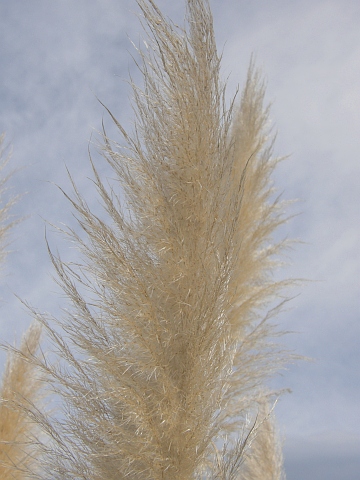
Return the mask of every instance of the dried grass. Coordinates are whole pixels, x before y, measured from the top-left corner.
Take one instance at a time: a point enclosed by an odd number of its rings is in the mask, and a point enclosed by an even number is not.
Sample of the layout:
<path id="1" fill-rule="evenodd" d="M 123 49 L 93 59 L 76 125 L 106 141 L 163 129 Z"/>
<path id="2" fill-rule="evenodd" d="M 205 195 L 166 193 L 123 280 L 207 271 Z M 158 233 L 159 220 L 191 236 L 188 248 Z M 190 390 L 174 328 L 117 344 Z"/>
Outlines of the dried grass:
<path id="1" fill-rule="evenodd" d="M 242 466 L 240 480 L 285 480 L 285 474 L 283 464 L 282 445 L 277 432 L 275 422 L 273 408 L 271 406 L 269 398 L 265 396 L 260 399 L 257 423 L 254 436 L 244 456 L 244 461 Z"/>
<path id="2" fill-rule="evenodd" d="M 32 448 L 28 441 L 30 434 L 34 434 L 34 430 L 25 413 L 26 406 L 31 402 L 39 401 L 40 382 L 35 373 L 35 366 L 27 360 L 34 356 L 39 346 L 41 326 L 34 323 L 30 327 L 23 338 L 19 351 L 9 349 L 7 360 L 0 389 L 0 476 L 1 480 L 25 478 L 25 472 L 31 468 L 33 462 L 31 456 Z M 6 254 L 7 238 L 9 231 L 17 221 L 10 221 L 9 211 L 17 199 L 12 196 L 0 209 L 0 262 L 4 261 Z M 10 174 L 1 178 L 0 185 L 0 197 L 3 199 Z M 0 138 L 0 158 L 4 157 L 4 133 Z M 1 173 L 11 157 L 7 154 L 0 167 Z"/>
<path id="3" fill-rule="evenodd" d="M 39 404 L 40 396 L 40 381 L 36 374 L 36 366 L 27 360 L 33 357 L 39 348 L 41 325 L 34 322 L 23 337 L 19 351 L 9 350 L 0 392 L 0 476 L 1 480 L 14 479 L 20 480 L 26 478 L 26 472 L 31 471 L 35 462 L 33 456 L 33 446 L 30 441 L 34 438 L 36 428 L 25 413 L 34 403 Z"/>
<path id="4" fill-rule="evenodd" d="M 136 121 L 134 133 L 129 135 L 109 111 L 123 138 L 123 146 L 111 141 L 103 130 L 103 154 L 121 188 L 110 188 L 105 185 L 93 163 L 94 181 L 106 212 L 104 219 L 94 214 L 74 184 L 74 195 L 68 197 L 75 210 L 81 231 L 87 236 L 70 229 L 65 232 L 82 251 L 82 260 L 75 266 L 50 253 L 60 284 L 71 304 L 64 318 L 56 320 L 32 311 L 45 327 L 62 363 L 38 361 L 53 389 L 65 403 L 60 417 L 49 417 L 36 412 L 37 421 L 48 435 L 48 440 L 40 448 L 43 474 L 33 478 L 132 480 L 241 479 L 245 450 L 254 437 L 256 428 L 245 419 L 254 414 L 263 383 L 283 363 L 283 355 L 271 339 L 274 332 L 270 319 L 276 308 L 264 317 L 262 312 L 272 304 L 287 283 L 273 280 L 278 255 L 285 244 L 272 241 L 273 231 L 284 221 L 283 206 L 274 196 L 271 175 L 279 159 L 273 158 L 268 126 L 268 108 L 263 106 L 264 86 L 252 62 L 239 104 L 235 98 L 228 109 L 225 99 L 225 88 L 219 78 L 220 60 L 217 54 L 210 9 L 206 0 L 187 0 L 187 27 L 183 31 L 166 19 L 152 0 L 138 1 L 148 35 L 148 48 L 139 51 L 144 82 L 141 88 L 133 84 Z M 63 336 L 53 322 L 63 328 Z"/>

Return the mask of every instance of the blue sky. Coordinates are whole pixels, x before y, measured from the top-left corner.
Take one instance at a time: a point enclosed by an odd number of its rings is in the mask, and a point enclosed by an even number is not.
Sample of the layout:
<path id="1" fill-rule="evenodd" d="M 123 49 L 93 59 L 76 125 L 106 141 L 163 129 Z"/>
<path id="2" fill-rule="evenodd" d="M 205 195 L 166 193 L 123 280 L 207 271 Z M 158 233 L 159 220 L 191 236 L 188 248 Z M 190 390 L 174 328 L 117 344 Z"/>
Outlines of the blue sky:
<path id="1" fill-rule="evenodd" d="M 293 393 L 284 396 L 277 407 L 279 428 L 286 438 L 284 445 L 288 480 L 357 479 L 360 468 L 360 290 L 360 187 L 360 134 L 360 3 L 356 0 L 270 0 L 266 1 L 232 0 L 213 1 L 212 5 L 219 50 L 223 52 L 223 78 L 228 77 L 229 94 L 243 84 L 251 52 L 255 53 L 267 81 L 267 100 L 273 102 L 271 117 L 278 134 L 275 153 L 292 156 L 275 173 L 276 184 L 285 197 L 298 199 L 290 211 L 297 214 L 286 227 L 286 235 L 303 240 L 290 254 L 292 264 L 283 274 L 310 279 L 291 303 L 291 308 L 277 319 L 282 328 L 298 332 L 284 338 L 285 345 L 314 360 L 291 366 L 276 383 L 291 388 Z M 7 142 L 13 146 L 12 167 L 20 169 L 10 181 L 13 194 L 25 194 L 13 210 L 15 214 L 26 219 L 13 231 L 11 249 L 1 280 L 0 338 L 11 343 L 20 337 L 31 320 L 13 293 L 44 311 L 58 313 L 64 301 L 52 279 L 52 267 L 46 252 L 44 219 L 55 224 L 74 224 L 70 207 L 54 183 L 71 190 L 65 168 L 67 164 L 81 192 L 88 192 L 90 171 L 87 153 L 91 134 L 94 142 L 103 118 L 113 132 L 97 97 L 113 111 L 124 125 L 130 127 L 133 116 L 130 104 L 131 91 L 126 81 L 129 70 L 136 80 L 139 76 L 130 55 L 135 53 L 129 39 L 140 42 L 141 27 L 133 12 L 137 10 L 134 0 L 80 0 L 74 1 L 18 0 L 14 2 L 0 1 L 0 132 L 6 132 Z M 157 3 L 178 23 L 182 25 L 183 3 L 162 0 Z M 70 257 L 75 256 L 48 225 L 48 235 L 51 245 Z M 89 202 L 97 209 L 96 198 Z"/>

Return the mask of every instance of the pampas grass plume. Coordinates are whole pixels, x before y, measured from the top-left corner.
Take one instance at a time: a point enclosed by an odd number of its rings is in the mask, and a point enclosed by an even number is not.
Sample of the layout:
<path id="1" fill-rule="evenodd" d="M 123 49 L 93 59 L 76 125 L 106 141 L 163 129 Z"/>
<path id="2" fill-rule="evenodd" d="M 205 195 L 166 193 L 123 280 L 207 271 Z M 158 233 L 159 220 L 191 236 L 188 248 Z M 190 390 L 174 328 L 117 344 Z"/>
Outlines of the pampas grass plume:
<path id="1" fill-rule="evenodd" d="M 14 479 L 23 479 L 25 470 L 29 470 L 32 463 L 29 441 L 30 434 L 34 433 L 33 427 L 26 417 L 24 407 L 30 402 L 38 402 L 40 385 L 35 370 L 35 365 L 27 361 L 27 357 L 34 356 L 39 346 L 41 327 L 38 323 L 32 323 L 22 340 L 19 351 L 9 349 L 7 359 L 0 389 L 0 476 L 1 480 Z M 0 207 L 0 262 L 4 261 L 6 254 L 7 236 L 11 227 L 17 222 L 9 222 L 9 210 L 15 202 L 17 198 L 12 198 Z M 3 196 L 9 176 L 3 176 L 0 182 L 0 195 Z M 5 136 L 0 135 L 0 157 L 3 153 L 3 147 Z M 10 160 L 8 155 L 2 163 L 0 168 L 1 172 Z"/>
<path id="2" fill-rule="evenodd" d="M 49 250 L 59 283 L 70 303 L 62 319 L 47 317 L 33 309 L 33 314 L 45 328 L 60 361 L 38 361 L 53 391 L 63 400 L 61 415 L 33 414 L 49 438 L 38 446 L 42 472 L 36 479 L 139 480 L 241 479 L 242 469 L 251 469 L 245 451 L 268 451 L 262 439 L 272 432 L 265 425 L 248 419 L 256 418 L 258 399 L 266 381 L 282 364 L 285 358 L 271 339 L 275 332 L 270 318 L 279 310 L 274 304 L 286 282 L 274 280 L 273 272 L 284 244 L 273 241 L 272 234 L 284 221 L 283 205 L 274 194 L 271 175 L 279 159 L 273 158 L 268 109 L 264 104 L 264 84 L 252 61 L 241 97 L 228 103 L 220 76 L 220 60 L 216 49 L 211 12 L 207 0 L 187 0 L 186 28 L 176 27 L 151 0 L 137 0 L 148 43 L 139 51 L 143 86 L 133 84 L 135 129 L 129 134 L 106 107 L 122 138 L 121 144 L 110 140 L 104 127 L 102 153 L 113 172 L 117 187 L 108 187 L 91 159 L 95 185 L 105 211 L 103 218 L 93 212 L 73 181 L 73 195 L 67 195 L 78 219 L 79 230 L 66 229 L 64 234 L 79 247 L 81 258 L 76 264 L 67 263 Z"/>

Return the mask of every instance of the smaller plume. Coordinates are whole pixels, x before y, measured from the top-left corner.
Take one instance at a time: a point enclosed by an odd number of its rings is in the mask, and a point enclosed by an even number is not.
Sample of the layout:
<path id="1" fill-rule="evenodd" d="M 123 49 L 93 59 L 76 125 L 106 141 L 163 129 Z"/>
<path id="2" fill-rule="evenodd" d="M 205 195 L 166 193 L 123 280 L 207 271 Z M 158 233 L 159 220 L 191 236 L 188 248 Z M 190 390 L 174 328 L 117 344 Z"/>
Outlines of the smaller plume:
<path id="1" fill-rule="evenodd" d="M 24 469 L 30 470 L 32 462 L 31 453 L 28 440 L 30 433 L 34 433 L 34 429 L 26 417 L 25 410 L 28 405 L 39 400 L 40 383 L 35 371 L 35 365 L 28 362 L 25 357 L 31 358 L 38 351 L 41 329 L 40 325 L 33 323 L 29 328 L 24 336 L 18 353 L 10 348 L 2 347 L 9 350 L 2 383 L 0 387 L 0 476 L 1 480 L 25 478 Z M 15 202 L 17 198 L 12 198 L 0 206 L 0 262 L 3 262 L 6 256 L 6 240 L 9 230 L 17 221 L 9 222 L 9 209 Z M 10 175 L 1 177 L 0 184 L 0 199 L 2 199 L 6 189 L 5 185 Z M 0 159 L 3 155 L 4 133 L 0 137 Z M 0 165 L 1 172 L 10 159 L 9 154 Z"/>

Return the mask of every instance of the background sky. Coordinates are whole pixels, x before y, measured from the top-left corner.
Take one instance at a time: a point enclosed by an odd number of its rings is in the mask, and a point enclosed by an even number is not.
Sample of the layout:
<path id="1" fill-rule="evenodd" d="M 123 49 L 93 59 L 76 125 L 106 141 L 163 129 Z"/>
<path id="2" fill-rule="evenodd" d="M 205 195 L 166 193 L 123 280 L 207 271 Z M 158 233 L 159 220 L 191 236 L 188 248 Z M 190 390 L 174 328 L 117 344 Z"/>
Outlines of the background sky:
<path id="1" fill-rule="evenodd" d="M 290 254 L 292 264 L 283 274 L 312 280 L 294 293 L 300 293 L 291 303 L 291 308 L 277 319 L 282 329 L 296 331 L 283 340 L 288 347 L 314 360 L 290 366 L 276 382 L 278 386 L 291 388 L 292 393 L 283 397 L 276 410 L 280 430 L 285 438 L 285 461 L 288 480 L 354 480 L 359 478 L 360 464 L 360 288 L 360 187 L 360 85 L 360 3 L 356 0 L 212 0 L 219 51 L 223 51 L 223 78 L 229 77 L 228 92 L 234 94 L 237 84 L 243 85 L 251 52 L 255 53 L 267 81 L 267 101 L 273 102 L 271 117 L 278 135 L 275 153 L 292 156 L 278 168 L 275 177 L 276 184 L 285 197 L 299 200 L 290 211 L 297 214 L 282 232 L 303 241 Z M 12 211 L 25 219 L 12 233 L 11 252 L 3 269 L 1 282 L 0 339 L 11 343 L 19 339 L 31 320 L 15 294 L 42 310 L 57 314 L 65 302 L 52 279 L 52 267 L 46 251 L 44 219 L 57 225 L 74 223 L 70 206 L 54 184 L 71 191 L 65 165 L 69 168 L 81 192 L 91 192 L 88 148 L 91 134 L 94 142 L 103 117 L 112 134 L 112 127 L 96 97 L 106 104 L 126 127 L 131 127 L 133 115 L 130 105 L 131 90 L 125 81 L 130 70 L 136 81 L 139 77 L 130 55 L 135 53 L 129 39 L 140 42 L 141 27 L 134 13 L 137 9 L 134 0 L 18 0 L 14 2 L 0 0 L 0 132 L 7 132 L 6 141 L 13 146 L 11 168 L 20 169 L 9 182 L 12 194 L 25 194 Z M 177 22 L 183 24 L 183 1 L 159 0 L 158 5 Z M 48 226 L 49 243 L 66 257 L 75 255 Z M 91 197 L 90 204 L 97 209 L 97 199 Z M 6 357 L 1 352 L 0 359 L 2 366 Z M 107 173 L 99 160 L 100 170 Z M 96 148 L 90 145 L 96 159 Z"/>

